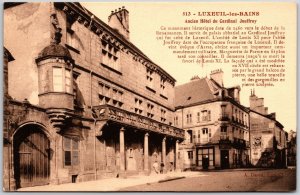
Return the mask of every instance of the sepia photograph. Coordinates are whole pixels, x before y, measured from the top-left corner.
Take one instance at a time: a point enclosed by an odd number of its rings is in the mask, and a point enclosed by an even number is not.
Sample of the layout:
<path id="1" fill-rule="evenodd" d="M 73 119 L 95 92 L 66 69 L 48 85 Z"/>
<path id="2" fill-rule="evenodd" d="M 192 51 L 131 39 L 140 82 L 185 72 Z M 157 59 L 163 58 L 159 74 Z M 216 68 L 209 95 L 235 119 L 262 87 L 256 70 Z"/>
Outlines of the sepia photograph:
<path id="1" fill-rule="evenodd" d="M 297 3 L 293 2 L 131 2 L 45 2 L 2 2 L 3 30 L 3 107 L 2 192 L 8 192 L 296 192 L 297 70 Z"/>

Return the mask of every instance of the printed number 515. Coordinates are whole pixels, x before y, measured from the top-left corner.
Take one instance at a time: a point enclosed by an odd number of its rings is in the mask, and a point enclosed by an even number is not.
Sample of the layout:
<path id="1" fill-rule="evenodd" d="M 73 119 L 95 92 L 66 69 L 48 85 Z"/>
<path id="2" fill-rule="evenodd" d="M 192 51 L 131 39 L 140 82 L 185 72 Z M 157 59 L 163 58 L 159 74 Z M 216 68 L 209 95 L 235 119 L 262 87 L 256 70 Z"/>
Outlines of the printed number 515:
<path id="1" fill-rule="evenodd" d="M 183 16 L 190 16 L 191 14 L 191 12 L 183 12 Z"/>

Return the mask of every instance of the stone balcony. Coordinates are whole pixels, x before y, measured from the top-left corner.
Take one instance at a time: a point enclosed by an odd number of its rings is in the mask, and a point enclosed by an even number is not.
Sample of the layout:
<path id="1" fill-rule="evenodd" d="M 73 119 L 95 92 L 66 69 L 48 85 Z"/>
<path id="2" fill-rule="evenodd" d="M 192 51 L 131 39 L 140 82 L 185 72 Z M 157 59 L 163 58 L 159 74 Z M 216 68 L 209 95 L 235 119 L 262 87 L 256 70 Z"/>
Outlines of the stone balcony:
<path id="1" fill-rule="evenodd" d="M 132 127 L 137 129 L 141 129 L 146 131 L 150 131 L 168 136 L 174 137 L 183 140 L 184 138 L 184 130 L 175 127 L 167 124 L 162 123 L 147 117 L 115 107 L 111 105 L 103 105 L 95 106 L 93 107 L 94 113 L 95 111 L 96 120 L 103 121 L 109 121 L 122 124 L 123 125 Z"/>

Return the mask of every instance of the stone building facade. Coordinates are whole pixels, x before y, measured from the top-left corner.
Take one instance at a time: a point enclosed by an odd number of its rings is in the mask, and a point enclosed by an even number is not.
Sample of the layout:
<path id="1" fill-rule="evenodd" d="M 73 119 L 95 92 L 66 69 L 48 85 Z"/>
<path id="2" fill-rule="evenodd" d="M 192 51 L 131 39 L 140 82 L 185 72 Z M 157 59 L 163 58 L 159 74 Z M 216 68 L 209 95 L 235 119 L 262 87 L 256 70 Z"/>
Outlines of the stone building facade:
<path id="1" fill-rule="evenodd" d="M 4 128 L 4 152 L 3 156 L 4 168 L 4 190 L 9 191 L 28 186 L 77 182 L 100 179 L 106 177 L 122 177 L 127 175 L 143 173 L 148 174 L 153 170 L 153 162 L 164 162 L 164 172 L 179 169 L 178 145 L 184 138 L 184 131 L 172 124 L 175 115 L 174 98 L 174 91 L 175 79 L 151 60 L 130 41 L 129 20 L 129 13 L 124 7 L 112 12 L 107 25 L 78 3 L 52 3 L 4 3 L 4 46 L 9 50 L 5 50 L 4 63 L 9 71 L 4 71 L 6 80 Z"/>
<path id="2" fill-rule="evenodd" d="M 239 100 L 240 86 L 228 88 L 223 87 L 223 74 L 222 70 L 217 70 L 211 73 L 210 78 L 203 78 L 195 77 L 188 83 L 181 85 L 175 87 L 175 97 L 176 115 L 174 119 L 174 123 L 177 127 L 185 130 L 185 140 L 180 147 L 181 158 L 183 159 L 181 166 L 182 169 L 220 169 L 244 167 L 249 166 L 250 160 L 249 135 L 249 110 L 240 104 Z"/>
<path id="3" fill-rule="evenodd" d="M 251 134 L 250 138 L 251 146 L 251 165 L 258 167 L 262 167 L 285 168 L 287 165 L 287 132 L 283 131 L 284 126 L 280 122 L 276 120 L 276 113 L 268 114 L 268 108 L 264 106 L 264 98 L 259 98 L 255 95 L 255 91 L 253 90 L 249 98 L 250 102 L 250 130 Z"/>

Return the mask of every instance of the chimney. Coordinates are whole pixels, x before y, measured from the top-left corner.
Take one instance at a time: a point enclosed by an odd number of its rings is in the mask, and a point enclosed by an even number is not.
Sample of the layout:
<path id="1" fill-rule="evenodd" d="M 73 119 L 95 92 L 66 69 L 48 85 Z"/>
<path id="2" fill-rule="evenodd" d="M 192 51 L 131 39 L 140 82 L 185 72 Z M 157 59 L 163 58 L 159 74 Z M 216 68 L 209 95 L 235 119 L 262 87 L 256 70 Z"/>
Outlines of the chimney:
<path id="1" fill-rule="evenodd" d="M 234 96 L 235 102 L 236 100 L 239 104 L 240 102 L 240 88 L 239 87 L 235 87 L 234 90 Z"/>
<path id="2" fill-rule="evenodd" d="M 216 69 L 218 70 L 211 71 L 210 78 L 212 79 L 218 84 L 222 87 L 223 87 L 223 71 L 220 69 Z"/>
<path id="3" fill-rule="evenodd" d="M 118 9 L 119 10 L 111 11 L 110 17 L 109 15 L 108 20 L 108 24 L 119 33 L 124 36 L 128 41 L 129 39 L 129 12 L 125 9 L 124 5 L 123 7 Z"/>
<path id="4" fill-rule="evenodd" d="M 249 98 L 250 105 L 250 109 L 251 109 L 255 111 L 265 115 L 268 114 L 268 108 L 264 106 L 264 98 L 259 98 L 255 95 L 255 91 L 253 88 L 253 92 L 251 89 L 251 94 Z"/>
<path id="5" fill-rule="evenodd" d="M 251 88 L 251 92 L 249 97 L 250 109 L 255 109 L 256 107 L 256 101 L 258 98 L 255 94 L 254 88 L 253 91 Z"/>

